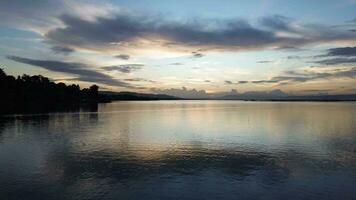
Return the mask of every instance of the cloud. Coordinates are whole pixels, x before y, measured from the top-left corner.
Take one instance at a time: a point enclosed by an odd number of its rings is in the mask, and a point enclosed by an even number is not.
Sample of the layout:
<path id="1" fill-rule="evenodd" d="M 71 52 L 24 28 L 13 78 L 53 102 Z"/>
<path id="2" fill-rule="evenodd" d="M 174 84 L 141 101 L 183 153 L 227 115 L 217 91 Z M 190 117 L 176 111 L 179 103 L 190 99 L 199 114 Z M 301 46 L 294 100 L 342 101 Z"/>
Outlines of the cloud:
<path id="1" fill-rule="evenodd" d="M 98 2 L 83 0 L 52 0 L 48 1 L 38 0 L 31 0 L 31 3 L 27 0 L 0 0 L 0 17 L 1 19 L 0 24 L 3 24 L 32 30 L 36 32 L 44 33 L 54 28 L 61 26 L 60 20 L 58 20 L 58 16 L 68 14 L 88 20 L 93 20 L 97 17 L 102 16 L 100 17 L 108 16 L 112 13 L 118 10 L 108 2 Z"/>
<path id="2" fill-rule="evenodd" d="M 60 19 L 66 27 L 62 28 L 58 28 L 47 33 L 47 38 L 54 43 L 75 45 L 85 47 L 89 47 L 106 46 L 111 43 L 115 43 L 119 47 L 138 47 L 140 39 L 153 42 L 158 38 L 161 43 L 160 46 L 179 46 L 202 47 L 225 49 L 234 48 L 262 46 L 277 42 L 277 38 L 275 38 L 271 32 L 260 30 L 251 26 L 246 22 L 240 20 L 230 21 L 222 21 L 222 25 L 212 30 L 206 30 L 206 25 L 201 21 L 186 23 L 170 21 L 171 22 L 164 21 L 160 18 L 152 16 L 135 16 L 127 14 L 128 15 L 116 15 L 109 18 L 98 17 L 95 21 L 88 21 L 80 18 L 67 15 L 63 15 Z M 193 54 L 197 57 L 202 57 L 199 53 Z"/>
<path id="3" fill-rule="evenodd" d="M 356 47 L 341 47 L 339 48 L 334 48 L 328 49 L 328 53 L 324 56 L 340 56 L 345 57 L 356 56 Z"/>
<path id="4" fill-rule="evenodd" d="M 274 80 L 275 78 L 279 79 L 279 77 L 275 77 L 271 80 L 264 80 L 250 81 L 250 83 L 258 84 L 263 83 L 261 84 L 268 83 L 275 83 L 280 81 L 278 80 Z"/>
<path id="5" fill-rule="evenodd" d="M 66 0 L 49 1 L 33 0 L 30 4 L 25 0 L 2 0 L 0 4 L 0 11 L 1 23 L 10 23 L 33 30 L 39 27 L 46 40 L 55 46 L 63 46 L 75 49 L 85 49 L 106 52 L 122 52 L 123 50 L 140 51 L 144 49 L 163 48 L 173 51 L 179 51 L 190 52 L 199 49 L 203 52 L 210 51 L 238 51 L 269 48 L 276 49 L 289 47 L 296 48 L 309 44 L 351 40 L 355 42 L 356 36 L 352 32 L 327 25 L 307 23 L 302 23 L 294 19 L 279 15 L 263 17 L 257 22 L 234 18 L 230 19 L 207 19 L 197 18 L 182 20 L 177 20 L 158 14 L 138 14 L 134 11 L 122 9 L 107 2 L 82 1 Z M 200 57 L 197 53 L 196 57 Z"/>
<path id="6" fill-rule="evenodd" d="M 176 66 L 183 65 L 183 63 L 175 62 L 176 63 L 171 63 L 168 65 L 175 65 Z"/>
<path id="7" fill-rule="evenodd" d="M 314 61 L 314 63 L 316 63 L 324 65 L 334 65 L 351 64 L 356 63 L 356 47 L 338 47 L 340 48 L 335 48 L 327 49 L 327 53 L 322 55 L 315 56 L 315 58 L 322 58 L 329 57 L 327 58 L 322 60 Z"/>
<path id="8" fill-rule="evenodd" d="M 258 61 L 256 62 L 262 64 L 265 63 L 272 63 L 274 61 L 264 60 L 262 61 Z"/>
<path id="9" fill-rule="evenodd" d="M 228 80 L 225 80 L 224 83 L 226 84 L 230 84 L 228 85 L 233 84 L 233 82 Z"/>
<path id="10" fill-rule="evenodd" d="M 52 49 L 51 50 L 56 53 L 58 54 L 62 54 L 67 55 L 75 51 L 74 49 L 68 47 L 58 46 L 54 46 L 50 48 Z"/>
<path id="11" fill-rule="evenodd" d="M 148 80 L 150 79 L 138 78 L 126 78 L 128 79 L 124 79 L 124 81 L 135 82 L 144 82 L 155 83 L 158 81 Z"/>
<path id="12" fill-rule="evenodd" d="M 88 82 L 102 83 L 107 85 L 125 87 L 129 88 L 134 87 L 127 83 L 123 82 L 103 73 L 102 73 L 89 68 L 91 67 L 83 63 L 67 62 L 47 60 L 38 60 L 21 57 L 15 56 L 8 56 L 7 58 L 14 61 L 39 67 L 55 72 L 60 72 L 69 74 L 77 76 L 76 80 Z"/>
<path id="13" fill-rule="evenodd" d="M 178 97 L 185 98 L 206 98 L 210 97 L 209 94 L 207 94 L 205 90 L 187 89 L 186 87 L 182 87 L 181 89 L 172 88 L 168 89 L 163 89 L 151 88 L 151 91 L 155 93 L 161 94 L 165 94 Z"/>
<path id="14" fill-rule="evenodd" d="M 250 83 L 250 81 L 242 81 L 232 82 L 234 81 L 225 80 L 224 83 L 229 85 L 236 84 L 243 84 Z M 253 81 L 251 81 L 251 82 L 255 82 Z"/>
<path id="15" fill-rule="evenodd" d="M 275 15 L 271 16 L 265 17 L 260 20 L 260 23 L 264 26 L 272 30 L 276 31 L 290 31 L 294 32 L 294 29 L 291 27 L 292 19 L 284 16 L 278 15 Z"/>
<path id="16" fill-rule="evenodd" d="M 124 54 L 119 54 L 121 55 L 116 55 L 115 58 L 118 58 L 124 60 L 129 60 L 130 59 L 130 55 Z"/>
<path id="17" fill-rule="evenodd" d="M 349 64 L 356 63 L 356 57 L 354 58 L 344 58 L 339 57 L 335 58 L 325 59 L 323 60 L 315 61 L 315 63 L 326 65 L 332 65 Z"/>
<path id="18" fill-rule="evenodd" d="M 199 49 L 202 51 L 217 50 L 224 51 L 234 51 L 250 49 L 278 48 L 289 47 L 294 48 L 308 44 L 315 43 L 324 43 L 349 40 L 355 40 L 356 36 L 349 31 L 341 30 L 318 24 L 304 24 L 298 23 L 292 19 L 281 16 L 275 16 L 263 18 L 259 25 L 252 26 L 247 20 L 237 19 L 212 20 L 196 19 L 189 21 L 177 21 L 164 19 L 160 16 L 151 15 L 141 16 L 126 12 L 119 12 L 106 17 L 96 17 L 95 20 L 86 20 L 75 16 L 67 15 L 63 15 L 58 19 L 65 25 L 50 31 L 45 35 L 49 41 L 55 44 L 79 46 L 83 48 L 87 48 L 105 51 L 112 50 L 146 48 L 153 47 L 168 48 L 172 50 L 178 50 Z M 204 55 L 200 52 L 193 52 L 194 57 L 200 57 Z"/>
<path id="19" fill-rule="evenodd" d="M 294 59 L 302 59 L 302 56 L 288 56 L 285 58 L 289 60 Z"/>
<path id="20" fill-rule="evenodd" d="M 277 83 L 280 85 L 293 84 L 291 83 L 305 82 L 323 79 L 345 78 L 347 78 L 356 79 L 356 67 L 352 67 L 354 68 L 340 69 L 336 69 L 332 71 L 326 72 L 318 72 L 305 70 L 301 72 L 295 71 L 286 71 L 285 70 L 284 75 L 275 76 L 271 78 L 266 80 L 244 81 L 242 82 L 245 83 L 262 84 Z"/>
<path id="21" fill-rule="evenodd" d="M 192 52 L 193 56 L 193 58 L 201 58 L 205 56 L 205 55 L 199 52 Z"/>
<path id="22" fill-rule="evenodd" d="M 118 71 L 122 73 L 130 73 L 134 71 L 136 71 L 140 69 L 145 65 L 142 64 L 121 64 L 123 65 L 119 65 L 109 66 L 101 67 L 103 70 L 108 71 Z"/>
<path id="23" fill-rule="evenodd" d="M 291 51 L 298 52 L 296 51 L 301 51 L 306 50 L 296 46 L 279 46 L 272 49 L 276 50 L 280 50 Z"/>
<path id="24" fill-rule="evenodd" d="M 203 52 L 208 51 L 238 51 L 269 48 L 276 49 L 288 47 L 296 48 L 309 44 L 351 40 L 355 42 L 356 36 L 351 32 L 343 29 L 321 24 L 303 23 L 295 19 L 279 15 L 266 16 L 256 22 L 237 18 L 227 19 L 207 19 L 197 18 L 176 20 L 160 14 L 142 14 L 115 6 L 107 2 L 64 0 L 48 1 L 34 0 L 29 3 L 25 0 L 2 0 L 0 4 L 0 13 L 1 23 L 15 24 L 23 28 L 33 30 L 39 27 L 46 40 L 55 46 L 63 46 L 75 49 L 85 49 L 106 52 L 124 52 L 121 50 L 143 51 L 143 49 L 164 48 L 174 51 L 190 52 L 199 49 Z"/>
<path id="25" fill-rule="evenodd" d="M 66 9 L 66 5 L 65 5 L 64 1 L 50 1 L 34 0 L 30 3 L 25 0 L 2 0 L 0 3 L 0 10 L 1 24 L 11 25 L 15 24 L 20 27 L 24 27 L 28 28 L 33 27 L 41 27 L 48 26 L 53 27 L 54 24 L 57 25 L 54 15 L 56 15 L 62 12 Z"/>

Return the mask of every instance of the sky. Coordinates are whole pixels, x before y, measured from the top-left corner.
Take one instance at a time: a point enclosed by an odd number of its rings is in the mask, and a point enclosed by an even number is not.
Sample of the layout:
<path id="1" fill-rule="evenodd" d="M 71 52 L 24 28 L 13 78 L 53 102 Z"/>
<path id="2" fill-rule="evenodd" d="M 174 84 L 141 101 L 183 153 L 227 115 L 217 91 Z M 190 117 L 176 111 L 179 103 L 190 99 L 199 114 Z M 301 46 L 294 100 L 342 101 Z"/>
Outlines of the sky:
<path id="1" fill-rule="evenodd" d="M 97 0 L 0 0 L 0 66 L 7 73 L 15 76 L 25 74 L 46 76 L 57 82 L 72 83 L 85 87 L 96 84 L 103 90 L 170 94 L 183 97 L 203 97 L 209 94 L 226 94 L 233 93 L 282 91 L 289 94 L 301 95 L 320 94 L 356 94 L 356 0 L 248 0 L 182 0 L 178 1 L 168 0 Z"/>

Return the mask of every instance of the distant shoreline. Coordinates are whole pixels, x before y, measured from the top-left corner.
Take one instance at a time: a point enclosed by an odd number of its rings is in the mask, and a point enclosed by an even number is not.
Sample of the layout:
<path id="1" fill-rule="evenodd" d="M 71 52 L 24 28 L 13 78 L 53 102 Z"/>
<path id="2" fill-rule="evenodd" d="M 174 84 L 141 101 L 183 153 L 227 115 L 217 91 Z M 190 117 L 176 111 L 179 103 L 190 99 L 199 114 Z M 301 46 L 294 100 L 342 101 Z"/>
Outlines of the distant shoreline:
<path id="1" fill-rule="evenodd" d="M 237 99 L 153 99 L 151 100 L 113 100 L 110 102 L 103 102 L 106 103 L 116 102 L 123 101 L 239 101 L 258 102 L 356 102 L 356 100 L 312 100 L 314 99 L 306 100 L 297 100 L 299 99 L 291 100 L 255 100 Z"/>
<path id="2" fill-rule="evenodd" d="M 36 113 L 43 113 L 60 111 L 82 111 L 82 109 L 88 109 L 95 112 L 99 103 L 107 103 L 115 101 L 153 101 L 166 100 L 170 101 L 174 100 L 183 101 L 205 101 L 209 100 L 222 101 L 278 102 L 351 102 L 356 101 L 356 94 L 328 95 L 292 96 L 281 91 L 277 91 L 265 93 L 236 93 L 228 95 L 204 94 L 205 98 L 185 98 L 164 94 L 141 93 L 124 91 L 120 92 L 104 91 L 99 91 L 98 85 L 93 85 L 88 88 L 80 88 L 80 86 L 75 84 L 67 85 L 61 82 L 56 83 L 46 77 L 40 75 L 30 76 L 25 74 L 21 76 L 15 77 L 7 74 L 0 68 L 0 90 L 2 93 L 0 100 L 0 115 L 7 114 Z"/>
<path id="3" fill-rule="evenodd" d="M 153 99 L 149 100 L 113 100 L 109 102 L 100 102 L 92 104 L 82 104 L 71 106 L 61 106 L 57 107 L 55 106 L 49 109 L 48 108 L 44 109 L 35 109 L 37 108 L 31 109 L 15 110 L 12 112 L 0 113 L 0 117 L 12 116 L 17 115 L 21 116 L 24 115 L 40 115 L 52 113 L 56 113 L 77 112 L 98 112 L 98 104 L 109 104 L 115 102 L 147 102 L 152 101 L 150 102 L 159 101 L 229 101 L 252 102 L 258 102 L 262 103 L 273 102 L 287 103 L 306 102 L 315 103 L 320 102 L 327 103 L 338 102 L 342 102 L 347 103 L 356 102 L 356 100 L 249 100 L 227 99 L 169 99 L 171 100 L 163 99 Z"/>

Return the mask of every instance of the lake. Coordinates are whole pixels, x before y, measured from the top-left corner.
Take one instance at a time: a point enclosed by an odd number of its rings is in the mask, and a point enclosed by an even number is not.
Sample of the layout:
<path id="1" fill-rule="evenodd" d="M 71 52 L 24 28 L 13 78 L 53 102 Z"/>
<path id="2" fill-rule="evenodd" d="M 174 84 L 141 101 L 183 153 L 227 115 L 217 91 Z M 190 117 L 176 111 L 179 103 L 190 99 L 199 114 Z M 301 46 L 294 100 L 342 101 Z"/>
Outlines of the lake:
<path id="1" fill-rule="evenodd" d="M 12 115 L 0 118 L 0 199 L 6 200 L 19 199 L 56 199 L 60 200 L 75 199 L 232 199 L 356 199 L 356 103 L 348 102 L 254 102 L 232 101 L 133 101 L 99 104 L 97 108 L 81 110 L 77 112 L 65 112 L 29 115 Z"/>

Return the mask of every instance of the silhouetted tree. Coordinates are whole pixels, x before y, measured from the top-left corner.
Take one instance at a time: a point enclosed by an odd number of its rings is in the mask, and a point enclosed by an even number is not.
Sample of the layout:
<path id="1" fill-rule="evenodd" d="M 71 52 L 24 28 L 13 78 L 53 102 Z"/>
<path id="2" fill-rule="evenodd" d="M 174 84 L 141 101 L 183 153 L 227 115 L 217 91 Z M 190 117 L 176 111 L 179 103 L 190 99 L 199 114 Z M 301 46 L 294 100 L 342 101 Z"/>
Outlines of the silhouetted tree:
<path id="1" fill-rule="evenodd" d="M 6 73 L 3 71 L 4 70 L 0 68 L 0 78 L 2 79 L 6 77 Z"/>
<path id="2" fill-rule="evenodd" d="M 40 75 L 30 76 L 25 74 L 16 78 L 15 77 L 6 75 L 3 69 L 0 69 L 0 90 L 1 94 L 0 101 L 0 113 L 6 113 L 25 110 L 28 109 L 49 109 L 59 107 L 75 106 L 84 103 L 96 103 L 105 98 L 100 97 L 98 93 L 99 88 L 97 85 L 93 85 L 89 88 L 80 89 L 79 85 L 72 84 L 67 86 L 65 83 L 55 83 L 49 80 L 49 78 Z"/>
<path id="3" fill-rule="evenodd" d="M 99 87 L 96 85 L 92 85 L 92 87 L 91 85 L 89 89 L 90 93 L 91 96 L 96 98 L 97 96 L 98 98 L 98 93 Z"/>

